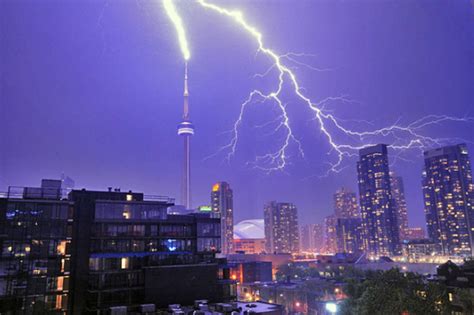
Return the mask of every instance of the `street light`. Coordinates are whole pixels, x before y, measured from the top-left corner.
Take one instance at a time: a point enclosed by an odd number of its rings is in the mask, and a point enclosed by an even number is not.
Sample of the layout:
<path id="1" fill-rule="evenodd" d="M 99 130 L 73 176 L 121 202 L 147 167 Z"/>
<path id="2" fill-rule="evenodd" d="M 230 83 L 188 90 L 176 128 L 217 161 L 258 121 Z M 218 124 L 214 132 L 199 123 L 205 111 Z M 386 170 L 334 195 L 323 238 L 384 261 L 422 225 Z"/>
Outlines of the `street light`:
<path id="1" fill-rule="evenodd" d="M 332 302 L 327 302 L 329 303 L 326 303 L 325 307 L 327 311 L 333 314 L 336 314 L 337 310 L 337 304 L 336 304 Z"/>

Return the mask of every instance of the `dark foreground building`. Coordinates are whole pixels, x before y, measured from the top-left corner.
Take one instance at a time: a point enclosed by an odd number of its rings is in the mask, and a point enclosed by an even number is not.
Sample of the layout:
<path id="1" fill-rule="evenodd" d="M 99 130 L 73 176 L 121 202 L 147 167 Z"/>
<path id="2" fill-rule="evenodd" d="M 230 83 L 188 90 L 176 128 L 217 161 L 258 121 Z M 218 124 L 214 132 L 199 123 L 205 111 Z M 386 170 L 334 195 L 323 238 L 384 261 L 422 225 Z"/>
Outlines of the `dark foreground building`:
<path id="1" fill-rule="evenodd" d="M 0 201 L 0 314 L 63 314 L 69 312 L 71 244 L 73 211 L 71 202 L 61 199 L 61 181 L 44 180 L 41 188 L 11 187 Z"/>
<path id="2" fill-rule="evenodd" d="M 155 197 L 145 200 L 142 193 L 107 192 L 76 190 L 71 192 L 69 199 L 75 204 L 76 216 L 74 223 L 73 239 L 75 243 L 72 254 L 75 258 L 72 270 L 72 303 L 75 314 L 104 312 L 113 306 L 127 306 L 130 312 L 142 304 L 154 304 L 158 307 L 164 307 L 179 300 L 180 304 L 188 304 L 197 299 L 224 300 L 225 285 L 219 281 L 219 263 L 214 254 L 220 250 L 220 219 L 210 218 L 207 214 L 167 215 L 167 208 L 173 205 L 173 200 L 166 197 Z"/>
<path id="3" fill-rule="evenodd" d="M 220 218 L 211 218 L 208 214 L 168 215 L 167 208 L 173 205 L 174 201 L 166 197 L 146 197 L 141 193 L 113 191 L 97 191 L 73 190 L 67 199 L 61 199 L 60 182 L 51 186 L 51 180 L 39 188 L 24 188 L 12 190 L 0 199 L 0 246 L 2 250 L 0 258 L 0 314 L 110 314 L 111 310 L 125 312 L 134 312 L 152 304 L 158 308 L 166 307 L 172 303 L 191 304 L 198 299 L 206 299 L 211 302 L 228 300 L 236 295 L 236 289 L 229 277 L 229 270 L 225 260 L 214 257 L 220 250 Z"/>

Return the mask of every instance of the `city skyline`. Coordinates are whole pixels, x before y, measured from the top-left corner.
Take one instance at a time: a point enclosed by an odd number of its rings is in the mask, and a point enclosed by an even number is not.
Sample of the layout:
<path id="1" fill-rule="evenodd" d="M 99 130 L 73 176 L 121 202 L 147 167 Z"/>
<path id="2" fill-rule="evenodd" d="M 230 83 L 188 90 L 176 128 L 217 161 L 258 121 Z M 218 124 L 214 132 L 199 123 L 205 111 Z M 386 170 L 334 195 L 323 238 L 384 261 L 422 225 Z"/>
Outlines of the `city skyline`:
<path id="1" fill-rule="evenodd" d="M 2 102 L 2 144 L 10 149 L 0 155 L 0 191 L 11 185 L 32 185 L 40 178 L 57 178 L 63 172 L 76 180 L 76 188 L 84 186 L 103 189 L 113 184 L 122 188 L 180 197 L 180 145 L 174 133 L 180 120 L 180 105 L 182 101 L 182 63 L 176 56 L 174 39 L 163 14 L 157 13 L 150 19 L 144 9 L 136 8 L 127 14 L 128 4 L 113 4 L 105 10 L 99 5 L 89 4 L 82 13 L 74 11 L 69 22 L 65 15 L 67 7 L 56 7 L 52 4 L 31 8 L 20 2 L 21 11 L 13 4 L 4 2 L 5 17 L 15 32 L 4 33 L 2 39 L 13 48 L 5 52 L 5 73 L 9 75 L 9 81 L 1 80 L 6 92 Z M 326 160 L 310 150 L 307 162 L 298 160 L 284 173 L 265 174 L 244 165 L 259 143 L 255 143 L 243 148 L 244 155 L 226 165 L 221 157 L 204 160 L 222 145 L 221 133 L 230 127 L 233 117 L 224 113 L 238 111 L 238 106 L 228 106 L 223 112 L 216 109 L 224 102 L 237 104 L 243 95 L 233 87 L 247 86 L 248 77 L 237 69 L 244 65 L 243 61 L 233 64 L 228 57 L 219 59 L 212 51 L 219 46 L 207 43 L 209 48 L 197 49 L 192 71 L 193 106 L 202 108 L 192 114 L 201 131 L 193 140 L 197 152 L 193 159 L 193 204 L 206 204 L 212 182 L 229 181 L 235 193 L 235 221 L 263 216 L 263 206 L 268 200 L 281 199 L 294 203 L 298 208 L 298 215 L 306 222 L 317 223 L 332 212 L 332 195 L 339 187 L 348 187 L 355 192 L 357 179 L 354 159 L 341 174 L 331 174 L 325 178 L 318 178 L 325 170 L 319 165 Z M 322 57 L 316 60 L 317 66 L 343 69 L 319 73 L 305 73 L 308 86 L 320 87 L 332 93 L 346 92 L 363 104 L 334 105 L 340 107 L 352 106 L 368 114 L 355 118 L 372 120 L 377 116 L 393 122 L 399 115 L 397 105 L 415 119 L 431 113 L 444 114 L 449 100 L 449 112 L 458 116 L 473 115 L 470 106 L 474 97 L 467 84 L 472 81 L 472 62 L 453 52 L 472 36 L 472 31 L 463 31 L 461 38 L 451 38 L 452 48 L 442 48 L 434 37 L 428 37 L 412 51 L 402 45 L 402 57 L 390 56 L 393 60 L 381 72 L 391 77 L 373 88 L 364 88 L 366 92 L 358 94 L 361 84 L 374 84 L 378 75 L 363 65 L 381 66 L 382 60 L 369 61 L 369 56 L 360 57 L 358 67 L 345 67 L 349 55 L 342 53 L 333 59 L 329 56 L 335 47 L 346 48 L 336 37 L 330 42 L 325 36 L 349 33 L 347 26 L 333 29 L 327 18 L 317 22 L 303 16 L 305 30 L 315 36 L 316 45 L 307 47 Z M 411 100 L 418 92 L 411 89 L 395 99 L 387 99 L 390 82 L 397 81 L 399 91 L 408 85 L 398 81 L 405 77 L 404 73 L 391 73 L 393 65 L 402 65 L 405 71 L 419 57 L 409 59 L 408 52 L 421 53 L 434 51 L 433 63 L 426 61 L 420 67 L 429 72 L 428 77 L 420 71 L 410 74 L 421 80 L 426 80 L 426 88 L 434 94 L 419 102 L 435 104 L 426 111 Z M 407 8 L 389 3 L 378 7 L 382 17 L 378 18 L 360 6 L 343 13 L 340 7 L 317 3 L 310 7 L 337 19 L 348 18 L 353 23 L 363 15 L 369 25 L 391 16 L 390 9 L 407 14 L 406 20 L 424 30 L 450 22 L 448 13 L 441 16 L 441 22 L 427 19 L 416 22 L 421 12 L 406 13 Z M 423 157 L 411 156 L 412 162 L 398 162 L 392 169 L 405 180 L 410 226 L 424 226 L 421 180 Z M 383 38 L 357 24 L 353 32 L 363 39 L 372 36 L 367 45 L 385 53 L 379 45 L 385 43 Z M 275 18 L 284 16 L 284 9 L 263 6 L 245 7 L 247 14 L 259 16 L 266 9 L 273 10 Z M 450 86 L 445 94 L 432 90 L 443 76 L 457 78 L 458 86 Z M 120 30 L 133 37 L 132 48 L 126 50 L 116 29 L 123 16 L 130 18 Z M 356 72 L 364 73 L 366 80 L 358 84 L 342 80 L 341 86 L 322 83 L 327 79 L 338 81 L 343 75 L 353 79 Z M 444 68 L 435 71 L 433 66 L 441 53 L 449 54 L 451 69 Z M 453 136 L 472 139 L 468 127 L 458 131 L 455 125 L 446 130 Z M 467 30 L 472 21 L 454 9 L 449 12 L 459 18 L 459 23 Z M 289 29 L 270 39 L 286 50 L 283 40 L 288 37 Z M 68 26 L 62 30 L 39 36 L 36 32 L 49 30 L 59 25 Z M 89 75 L 83 69 L 98 69 L 100 74 L 89 83 Z M 89 42 L 75 63 L 71 61 L 77 54 L 74 48 Z M 69 24 L 83 18 L 92 23 L 93 27 Z M 26 37 L 37 52 L 32 55 L 21 39 Z M 402 39 L 395 36 L 396 43 L 410 45 L 415 38 Z M 258 24 L 266 30 L 277 22 L 271 19 Z M 206 63 L 202 55 L 205 52 L 219 62 Z M 116 67 L 127 62 L 131 64 L 119 72 L 124 76 L 118 77 Z M 298 47 L 304 40 L 297 36 L 289 43 Z M 237 48 L 236 56 L 247 56 L 247 50 Z M 440 34 L 446 40 L 451 35 L 449 27 Z M 29 23 L 11 20 L 16 17 L 28 17 Z M 77 38 L 65 38 L 72 31 L 80 32 Z M 341 113 L 350 119 L 354 113 L 347 109 Z M 385 114 L 375 105 L 387 102 L 391 105 L 383 106 Z M 220 62 L 230 68 L 227 72 L 219 68 Z M 24 117 L 27 110 L 38 120 Z M 209 89 L 220 85 L 211 95 L 206 95 Z M 308 8 L 301 4 L 294 9 L 303 11 Z M 56 45 L 53 56 L 48 57 L 52 45 Z M 430 11 L 438 12 L 436 6 L 427 6 Z M 33 83 L 37 88 L 28 91 L 27 86 Z M 48 67 L 53 69 L 51 74 L 43 73 Z M 125 83 L 132 91 L 120 89 Z M 20 64 L 25 58 L 29 61 L 28 66 Z M 311 136 L 315 131 L 310 128 L 305 132 Z M 310 30 L 310 26 L 330 32 Z M 455 8 L 461 10 L 465 4 L 461 3 Z M 388 23 L 380 26 L 389 31 Z M 156 31 L 156 23 L 164 27 Z M 305 125 L 307 116 L 299 120 Z M 58 142 L 57 133 L 64 136 Z M 211 67 L 212 75 L 204 70 Z M 139 17 L 145 17 L 143 26 Z M 359 52 L 369 53 L 360 47 Z M 33 74 L 24 76 L 31 69 Z"/>

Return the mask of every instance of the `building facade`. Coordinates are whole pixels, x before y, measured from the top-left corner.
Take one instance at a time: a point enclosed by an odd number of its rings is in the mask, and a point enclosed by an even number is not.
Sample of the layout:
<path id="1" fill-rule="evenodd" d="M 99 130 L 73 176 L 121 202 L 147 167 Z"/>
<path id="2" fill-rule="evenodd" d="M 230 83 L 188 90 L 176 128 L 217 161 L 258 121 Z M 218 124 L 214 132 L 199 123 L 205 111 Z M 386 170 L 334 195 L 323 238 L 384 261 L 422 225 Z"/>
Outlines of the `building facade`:
<path id="1" fill-rule="evenodd" d="M 408 227 L 405 232 L 405 240 L 414 240 L 425 239 L 425 230 L 421 227 Z"/>
<path id="2" fill-rule="evenodd" d="M 406 239 L 406 237 L 408 226 L 408 220 L 407 207 L 405 195 L 403 178 L 397 175 L 393 172 L 391 172 L 390 175 L 392 195 L 394 202 L 394 207 L 396 211 L 399 230 L 399 236 L 400 240 Z"/>
<path id="3" fill-rule="evenodd" d="M 300 239 L 300 248 L 302 251 L 313 252 L 318 252 L 318 253 L 322 251 L 324 247 L 324 229 L 323 225 L 319 224 L 309 224 L 301 226 Z"/>
<path id="4" fill-rule="evenodd" d="M 337 245 L 337 253 L 349 253 L 351 254 L 362 253 L 364 249 L 363 245 L 362 236 L 362 223 L 360 218 L 338 218 L 336 223 Z"/>
<path id="5" fill-rule="evenodd" d="M 129 312 L 144 304 L 152 303 L 159 307 L 163 307 L 175 302 L 186 304 L 205 295 L 210 300 L 221 300 L 223 291 L 219 282 L 219 264 L 214 255 L 220 250 L 220 220 L 205 214 L 183 215 L 168 215 L 167 208 L 173 204 L 173 200 L 166 197 L 150 197 L 146 199 L 142 193 L 102 191 L 73 190 L 69 196 L 70 201 L 74 203 L 75 212 L 73 230 L 73 245 L 71 254 L 74 258 L 71 270 L 72 279 L 71 283 L 73 312 L 77 314 L 107 314 L 111 307 L 122 306 Z"/>
<path id="6" fill-rule="evenodd" d="M 233 216 L 234 218 L 233 207 L 233 192 L 230 186 L 227 182 L 220 182 L 213 185 L 212 189 L 211 198 L 211 202 L 212 212 L 221 219 L 221 252 L 224 254 L 229 254 L 234 252 L 233 243 L 234 227 L 234 223 Z"/>
<path id="7" fill-rule="evenodd" d="M 334 206 L 335 214 L 337 218 L 356 218 L 360 217 L 359 208 L 357 200 L 357 197 L 355 193 L 345 188 L 341 188 L 341 189 L 337 191 L 334 195 Z"/>
<path id="8" fill-rule="evenodd" d="M 474 190 L 471 167 L 466 144 L 458 144 L 424 152 L 425 164 L 422 181 L 428 236 L 432 241 L 438 244 L 442 255 L 473 256 L 474 214 Z"/>
<path id="9" fill-rule="evenodd" d="M 324 252 L 328 254 L 333 254 L 337 252 L 337 233 L 336 228 L 337 222 L 337 218 L 334 214 L 325 218 L 325 227 L 324 242 L 325 244 L 324 248 Z"/>
<path id="10" fill-rule="evenodd" d="M 299 239 L 298 216 L 296 206 L 291 203 L 283 203 L 272 201 L 264 206 L 264 217 L 266 248 L 267 253 L 299 253 Z"/>
<path id="11" fill-rule="evenodd" d="M 387 145 L 381 144 L 359 150 L 359 160 L 357 164 L 359 192 L 364 246 L 367 253 L 372 256 L 385 256 L 396 255 L 400 253 L 399 240 L 399 232 L 396 213 L 392 196 L 390 175 Z"/>
<path id="12" fill-rule="evenodd" d="M 70 284 L 71 246 L 73 215 L 73 206 L 68 200 L 61 200 L 61 181 L 43 181 L 41 188 L 29 188 L 11 187 L 5 198 L 0 199 L 0 314 L 70 314 Z"/>

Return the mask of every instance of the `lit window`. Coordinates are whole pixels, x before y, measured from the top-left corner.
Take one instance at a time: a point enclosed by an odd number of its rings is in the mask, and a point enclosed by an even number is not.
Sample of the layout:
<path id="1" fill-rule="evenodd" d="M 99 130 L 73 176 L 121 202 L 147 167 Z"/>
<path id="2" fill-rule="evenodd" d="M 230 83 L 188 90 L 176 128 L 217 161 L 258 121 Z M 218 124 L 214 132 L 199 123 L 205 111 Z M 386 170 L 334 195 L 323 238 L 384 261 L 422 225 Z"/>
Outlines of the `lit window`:
<path id="1" fill-rule="evenodd" d="M 121 269 L 128 269 L 129 267 L 129 259 L 128 257 L 124 257 L 122 258 L 121 259 Z"/>

